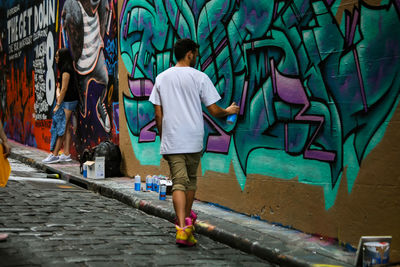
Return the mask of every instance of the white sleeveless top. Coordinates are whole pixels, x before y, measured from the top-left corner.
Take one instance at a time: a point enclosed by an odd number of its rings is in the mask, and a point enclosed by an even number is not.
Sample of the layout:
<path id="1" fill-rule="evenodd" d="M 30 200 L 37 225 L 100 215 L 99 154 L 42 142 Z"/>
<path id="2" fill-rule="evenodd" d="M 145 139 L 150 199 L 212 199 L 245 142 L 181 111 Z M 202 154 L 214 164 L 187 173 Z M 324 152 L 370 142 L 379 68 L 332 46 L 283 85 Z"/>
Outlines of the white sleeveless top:
<path id="1" fill-rule="evenodd" d="M 91 72 L 94 68 L 96 64 L 101 48 L 104 47 L 103 41 L 101 37 L 100 30 L 100 24 L 98 15 L 97 11 L 94 17 L 89 16 L 84 9 L 81 3 L 78 1 L 80 7 L 82 12 L 84 28 L 84 40 L 82 53 L 79 59 L 76 64 L 76 69 L 81 75 L 85 75 Z"/>

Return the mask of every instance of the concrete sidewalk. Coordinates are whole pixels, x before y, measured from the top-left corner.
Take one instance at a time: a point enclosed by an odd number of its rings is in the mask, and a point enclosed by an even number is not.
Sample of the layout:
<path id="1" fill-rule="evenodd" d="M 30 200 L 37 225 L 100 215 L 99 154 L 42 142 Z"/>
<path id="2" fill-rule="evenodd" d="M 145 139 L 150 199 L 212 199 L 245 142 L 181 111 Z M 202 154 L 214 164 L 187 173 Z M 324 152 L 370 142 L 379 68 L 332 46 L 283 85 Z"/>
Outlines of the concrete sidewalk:
<path id="1" fill-rule="evenodd" d="M 329 265 L 352 266 L 355 259 L 355 253 L 346 251 L 339 245 L 302 232 L 275 225 L 205 203 L 199 201 L 195 201 L 193 208 L 198 214 L 198 220 L 196 224 L 196 232 L 209 237 L 215 240 L 267 260 L 283 266 L 308 266 Z M 53 164 L 43 164 L 42 160 L 49 154 L 47 152 L 11 141 L 12 149 L 11 157 L 50 173 L 58 173 L 65 180 L 107 197 L 116 199 L 124 203 L 148 213 L 173 222 L 175 216 L 172 204 L 171 196 L 167 196 L 167 201 L 158 200 L 158 194 L 154 192 L 134 192 L 134 179 L 127 177 L 109 178 L 98 180 L 84 178 L 79 172 L 79 163 L 75 161 Z"/>

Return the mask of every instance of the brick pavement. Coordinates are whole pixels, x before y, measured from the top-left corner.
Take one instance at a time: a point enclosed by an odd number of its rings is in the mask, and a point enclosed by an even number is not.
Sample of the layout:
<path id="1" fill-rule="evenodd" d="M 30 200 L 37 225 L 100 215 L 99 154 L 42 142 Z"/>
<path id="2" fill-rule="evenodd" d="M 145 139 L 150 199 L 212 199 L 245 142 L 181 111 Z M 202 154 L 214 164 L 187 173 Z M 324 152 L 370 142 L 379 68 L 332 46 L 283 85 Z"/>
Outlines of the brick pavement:
<path id="1" fill-rule="evenodd" d="M 176 246 L 174 242 L 174 229 L 171 223 L 163 219 L 149 215 L 113 199 L 106 198 L 94 193 L 66 183 L 49 183 L 20 180 L 18 181 L 10 180 L 6 188 L 0 188 L 0 232 L 6 232 L 10 234 L 8 241 L 0 243 L 0 266 L 153 266 L 186 265 L 190 262 L 194 266 L 272 266 L 265 261 L 253 255 L 247 254 L 215 241 L 205 236 L 198 236 L 199 244 L 193 248 L 181 248 Z M 20 164 L 18 170 L 19 177 L 21 173 Z M 30 171 L 30 175 L 35 176 L 35 172 Z M 14 165 L 19 164 L 12 160 Z"/>
<path id="2" fill-rule="evenodd" d="M 353 266 L 355 255 L 355 251 L 348 251 L 343 247 L 334 242 L 292 229 L 283 227 L 233 212 L 199 201 L 195 201 L 193 208 L 199 215 L 196 225 L 196 231 L 200 234 L 206 236 L 235 248 L 283 266 L 305 266 L 328 265 Z M 167 196 L 167 201 L 160 201 L 154 192 L 134 192 L 134 180 L 129 177 L 117 177 L 98 180 L 83 178 L 79 171 L 79 164 L 75 161 L 67 163 L 44 164 L 40 161 L 47 156 L 47 152 L 31 147 L 25 146 L 15 142 L 11 142 L 13 148 L 11 156 L 37 168 L 53 173 L 59 173 L 63 180 L 69 181 L 82 187 L 110 198 L 114 199 L 152 215 L 172 221 L 174 220 L 174 214 L 171 197 Z"/>

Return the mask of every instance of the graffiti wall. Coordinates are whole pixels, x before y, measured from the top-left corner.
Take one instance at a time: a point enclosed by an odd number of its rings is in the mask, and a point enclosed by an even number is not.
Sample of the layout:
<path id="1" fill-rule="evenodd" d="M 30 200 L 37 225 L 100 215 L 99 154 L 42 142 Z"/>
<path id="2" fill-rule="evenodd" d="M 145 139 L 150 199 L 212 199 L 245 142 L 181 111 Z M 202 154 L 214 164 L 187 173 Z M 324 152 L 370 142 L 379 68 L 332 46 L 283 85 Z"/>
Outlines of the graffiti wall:
<path id="1" fill-rule="evenodd" d="M 156 75 L 175 64 L 172 48 L 176 39 L 188 37 L 200 44 L 198 68 L 211 78 L 222 98 L 217 104 L 224 107 L 235 101 L 241 109 L 235 125 L 227 124 L 224 119 L 215 119 L 203 108 L 206 135 L 201 166 L 197 198 L 304 231 L 337 238 L 342 242 L 356 245 L 360 236 L 389 234 L 397 237 L 393 244 L 393 254 L 400 259 L 400 213 L 398 193 L 400 172 L 396 167 L 400 162 L 398 138 L 400 111 L 398 107 L 400 95 L 400 2 L 393 0 L 356 0 L 282 1 L 278 0 L 208 1 L 141 1 L 125 0 L 119 2 L 120 83 L 121 121 L 121 145 L 125 158 L 125 172 L 132 176 L 139 172 L 167 172 L 166 165 L 159 154 L 160 140 L 155 126 L 153 106 L 148 100 Z"/>
<path id="2" fill-rule="evenodd" d="M 74 122 L 72 152 L 75 155 L 85 147 L 94 145 L 105 139 L 112 139 L 118 143 L 119 126 L 118 119 L 117 46 L 117 0 L 100 0 L 96 1 L 82 0 L 40 0 L 32 1 L 14 0 L 0 2 L 1 14 L 1 86 L 0 90 L 1 98 L 1 107 L 0 114 L 7 134 L 11 139 L 27 145 L 49 150 L 51 137 L 50 131 L 54 106 L 56 102 L 56 84 L 60 75 L 54 59 L 55 52 L 62 47 L 68 47 L 75 61 L 75 68 L 78 73 L 80 99 Z M 97 33 L 97 42 L 92 41 L 93 35 L 88 36 L 86 24 L 91 24 L 90 30 Z"/>

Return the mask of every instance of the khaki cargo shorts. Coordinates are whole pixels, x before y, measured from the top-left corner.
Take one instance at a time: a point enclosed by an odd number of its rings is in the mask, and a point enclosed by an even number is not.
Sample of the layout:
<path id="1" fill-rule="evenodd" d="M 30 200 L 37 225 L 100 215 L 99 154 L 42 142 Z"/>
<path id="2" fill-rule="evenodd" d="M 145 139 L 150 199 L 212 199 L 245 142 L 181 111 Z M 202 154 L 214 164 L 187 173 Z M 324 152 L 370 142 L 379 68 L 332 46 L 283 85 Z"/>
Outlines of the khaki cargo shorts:
<path id="1" fill-rule="evenodd" d="M 168 162 L 170 170 L 170 174 L 173 183 L 172 192 L 176 190 L 187 191 L 195 191 L 197 188 L 197 172 L 202 152 L 197 153 L 175 154 L 162 155 Z"/>

